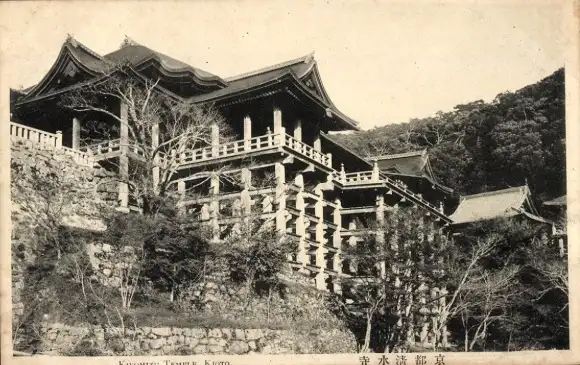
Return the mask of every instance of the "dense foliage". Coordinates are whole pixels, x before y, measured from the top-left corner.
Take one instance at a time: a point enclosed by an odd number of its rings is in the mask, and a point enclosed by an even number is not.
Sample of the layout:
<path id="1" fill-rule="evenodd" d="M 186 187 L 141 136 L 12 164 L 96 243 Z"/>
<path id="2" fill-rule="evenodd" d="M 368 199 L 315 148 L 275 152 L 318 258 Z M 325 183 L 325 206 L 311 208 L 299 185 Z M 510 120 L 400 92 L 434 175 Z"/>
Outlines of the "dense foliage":
<path id="1" fill-rule="evenodd" d="M 399 208 L 381 223 L 377 223 L 378 234 L 370 234 L 356 245 L 346 248 L 345 257 L 355 268 L 343 291 L 346 301 L 343 306 L 346 316 L 361 342 L 361 350 L 390 351 L 423 351 L 433 345 L 459 351 L 508 351 L 568 348 L 568 277 L 566 260 L 548 240 L 546 227 L 515 219 L 489 221 L 471 225 L 459 231 L 447 232 L 425 222 L 421 212 L 411 208 Z"/>
<path id="2" fill-rule="evenodd" d="M 564 69 L 560 69 L 544 79 L 514 92 L 500 93 L 490 104 L 480 100 L 456 106 L 451 112 L 439 112 L 433 116 L 411 120 L 406 123 L 388 125 L 349 135 L 338 135 L 334 137 L 364 156 L 404 152 L 428 148 L 435 173 L 442 183 L 462 194 L 475 193 L 521 185 L 527 181 L 536 198 L 542 201 L 565 194 L 565 112 Z"/>

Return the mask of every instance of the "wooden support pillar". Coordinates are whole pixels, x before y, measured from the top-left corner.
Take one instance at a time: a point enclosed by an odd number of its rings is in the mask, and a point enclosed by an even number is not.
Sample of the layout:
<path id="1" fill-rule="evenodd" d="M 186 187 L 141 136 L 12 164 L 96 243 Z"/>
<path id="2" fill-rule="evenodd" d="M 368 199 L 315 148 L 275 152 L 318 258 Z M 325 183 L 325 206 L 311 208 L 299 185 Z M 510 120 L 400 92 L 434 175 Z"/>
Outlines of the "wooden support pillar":
<path id="1" fill-rule="evenodd" d="M 377 194 L 376 201 L 377 210 L 376 211 L 376 217 L 377 223 L 381 225 L 384 221 L 385 208 L 384 197 L 382 194 Z"/>
<path id="2" fill-rule="evenodd" d="M 373 164 L 373 167 L 371 179 L 374 182 L 378 182 L 380 179 L 380 169 L 379 169 L 377 161 L 375 160 Z"/>
<path id="3" fill-rule="evenodd" d="M 213 239 L 218 241 L 219 237 L 219 221 L 218 223 L 219 215 L 219 208 L 220 204 L 216 197 L 219 195 L 220 182 L 218 174 L 213 174 L 210 180 L 210 194 L 214 199 L 211 200 L 210 205 L 211 222 L 213 234 Z"/>
<path id="4" fill-rule="evenodd" d="M 240 196 L 242 208 L 242 215 L 247 217 L 251 214 L 251 210 L 252 200 L 249 191 L 251 187 L 251 181 L 252 177 L 251 170 L 247 168 L 242 168 L 241 173 L 241 180 L 243 184 L 243 189 Z"/>
<path id="5" fill-rule="evenodd" d="M 73 118 L 72 123 L 72 149 L 77 150 L 80 148 L 81 128 L 80 122 L 77 118 Z"/>
<path id="6" fill-rule="evenodd" d="M 335 262 L 334 263 L 335 269 L 338 273 L 338 274 L 333 284 L 334 286 L 334 292 L 340 294 L 341 292 L 341 285 L 340 278 L 342 271 L 342 240 L 341 233 L 342 227 L 341 202 L 339 198 L 336 198 L 334 202 L 335 206 L 333 213 L 333 222 L 337 227 L 333 234 L 333 246 L 338 250 L 334 258 Z"/>
<path id="7" fill-rule="evenodd" d="M 321 141 L 320 133 L 318 132 L 317 131 L 314 137 L 313 146 L 314 150 L 321 152 L 322 152 Z"/>
<path id="8" fill-rule="evenodd" d="M 177 184 L 179 199 L 182 203 L 179 207 L 179 213 L 183 215 L 187 214 L 186 213 L 186 208 L 183 204 L 186 198 L 186 185 L 185 181 L 181 180 L 179 180 Z"/>
<path id="9" fill-rule="evenodd" d="M 252 124 L 251 119 L 249 115 L 244 116 L 244 121 L 243 123 L 244 127 L 243 131 L 244 141 L 244 147 L 245 151 L 249 151 L 251 147 L 252 129 Z"/>
<path id="10" fill-rule="evenodd" d="M 127 181 L 129 174 L 128 144 L 129 143 L 128 128 L 128 107 L 125 102 L 121 101 L 120 106 L 120 147 L 121 153 L 119 157 L 119 173 L 121 178 L 121 182 L 119 185 L 119 200 L 121 208 L 128 208 L 129 198 L 128 184 L 124 181 Z"/>
<path id="11" fill-rule="evenodd" d="M 299 190 L 296 194 L 295 208 L 300 212 L 295 222 L 295 233 L 299 238 L 298 246 L 297 261 L 303 266 L 309 263 L 308 256 L 305 238 L 306 236 L 305 213 L 306 204 L 304 197 L 304 182 L 302 174 L 297 174 L 293 183 L 298 186 Z"/>
<path id="12" fill-rule="evenodd" d="M 220 145 L 219 136 L 219 125 L 215 123 L 214 122 L 211 126 L 211 139 L 212 153 L 212 157 L 216 158 L 219 154 L 219 143 Z"/>
<path id="13" fill-rule="evenodd" d="M 316 277 L 316 285 L 317 289 L 322 290 L 326 290 L 326 286 L 324 270 L 326 264 L 324 256 L 326 250 L 324 247 L 324 237 L 325 229 L 324 231 L 323 212 L 324 203 L 323 200 L 323 191 L 320 189 L 316 189 L 315 193 L 317 196 L 317 200 L 315 204 L 315 215 L 318 219 L 318 222 L 316 226 L 316 234 L 315 239 L 319 246 L 316 252 L 316 265 L 320 270 Z"/>
<path id="14" fill-rule="evenodd" d="M 275 163 L 275 169 L 276 187 L 275 191 L 276 215 L 276 229 L 282 234 L 286 234 L 286 200 L 287 198 L 285 188 L 286 183 L 285 178 L 285 166 L 281 163 Z"/>
<path id="15" fill-rule="evenodd" d="M 153 185 L 155 193 L 158 193 L 158 187 L 160 179 L 160 165 L 159 167 L 160 161 L 159 155 L 160 154 L 156 153 L 153 162 L 153 170 L 152 175 Z M 155 152 L 158 147 L 160 142 L 159 139 L 159 125 L 155 123 L 152 127 L 151 137 L 152 135 L 152 152 Z"/>
<path id="16" fill-rule="evenodd" d="M 60 131 L 56 131 L 56 135 L 55 146 L 58 150 L 59 149 L 62 147 L 62 131 L 58 130 Z"/>
<path id="17" fill-rule="evenodd" d="M 294 131 L 293 136 L 296 140 L 301 141 L 302 141 L 302 122 L 300 119 L 296 119 L 294 125 Z"/>
<path id="18" fill-rule="evenodd" d="M 281 109 L 277 106 L 274 106 L 273 115 L 273 132 L 276 136 L 282 132 L 282 128 L 283 124 L 282 123 L 282 113 Z"/>

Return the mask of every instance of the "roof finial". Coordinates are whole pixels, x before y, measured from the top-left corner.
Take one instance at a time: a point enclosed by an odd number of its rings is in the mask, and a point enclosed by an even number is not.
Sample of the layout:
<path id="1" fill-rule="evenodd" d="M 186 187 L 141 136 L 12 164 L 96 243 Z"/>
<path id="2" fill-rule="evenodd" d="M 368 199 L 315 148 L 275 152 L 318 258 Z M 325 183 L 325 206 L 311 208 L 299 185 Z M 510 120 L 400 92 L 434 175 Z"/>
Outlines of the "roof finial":
<path id="1" fill-rule="evenodd" d="M 73 35 L 69 33 L 67 33 L 66 43 L 67 42 L 68 42 L 72 44 L 72 45 L 76 47 L 77 45 L 77 44 L 76 40 L 75 40 Z"/>
<path id="2" fill-rule="evenodd" d="M 122 43 L 120 48 L 121 48 L 132 45 L 137 45 L 137 42 L 136 42 L 128 36 L 126 34 L 125 37 Z"/>

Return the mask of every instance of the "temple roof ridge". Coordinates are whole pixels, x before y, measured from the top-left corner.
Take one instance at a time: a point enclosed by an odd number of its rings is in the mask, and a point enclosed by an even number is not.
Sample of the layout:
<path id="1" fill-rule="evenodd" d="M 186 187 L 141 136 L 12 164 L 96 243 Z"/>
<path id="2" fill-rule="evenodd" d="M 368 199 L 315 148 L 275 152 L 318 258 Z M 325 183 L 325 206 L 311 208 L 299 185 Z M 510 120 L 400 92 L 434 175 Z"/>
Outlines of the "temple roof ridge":
<path id="1" fill-rule="evenodd" d="M 421 149 L 423 150 L 405 152 L 401 153 L 384 155 L 376 156 L 370 158 L 370 160 L 378 160 L 393 159 L 406 157 L 419 156 L 426 154 L 427 150 L 428 149 Z"/>
<path id="2" fill-rule="evenodd" d="M 79 48 L 94 57 L 105 62 L 108 62 L 104 57 L 91 49 L 76 39 L 73 35 L 67 33 L 67 37 L 65 41 L 65 44 L 69 44 L 75 48 Z"/>
<path id="3" fill-rule="evenodd" d="M 314 51 L 307 55 L 265 67 L 252 71 L 240 74 L 225 78 L 224 80 L 229 82 L 231 81 L 235 81 L 264 73 L 278 69 L 291 66 L 296 64 L 303 63 L 308 63 L 314 61 Z"/>
<path id="4" fill-rule="evenodd" d="M 464 200 L 476 198 L 493 196 L 497 195 L 506 194 L 512 193 L 517 191 L 521 191 L 522 193 L 529 194 L 529 190 L 527 186 L 528 185 L 521 185 L 523 186 L 512 187 L 504 189 L 484 192 L 475 194 L 461 196 L 461 200 Z"/>

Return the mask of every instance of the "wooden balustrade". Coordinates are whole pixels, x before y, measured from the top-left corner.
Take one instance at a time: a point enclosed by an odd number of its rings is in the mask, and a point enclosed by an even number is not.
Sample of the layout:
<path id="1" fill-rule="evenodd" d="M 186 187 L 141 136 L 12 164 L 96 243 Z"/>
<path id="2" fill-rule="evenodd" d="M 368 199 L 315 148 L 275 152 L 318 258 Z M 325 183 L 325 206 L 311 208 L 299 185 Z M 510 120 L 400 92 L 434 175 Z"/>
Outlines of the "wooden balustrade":
<path id="1" fill-rule="evenodd" d="M 120 139 L 115 139 L 84 146 L 80 148 L 79 147 L 79 151 L 85 152 L 91 155 L 95 155 L 97 156 L 102 155 L 120 150 L 121 145 L 120 143 Z"/>
<path id="2" fill-rule="evenodd" d="M 93 159 L 88 153 L 77 150 L 64 146 L 62 146 L 63 151 L 67 154 L 71 155 L 76 163 L 81 164 L 79 165 L 92 166 L 93 164 Z"/>
<path id="3" fill-rule="evenodd" d="M 59 130 L 55 134 L 16 123 L 10 121 L 10 136 L 15 139 L 31 141 L 34 145 L 46 148 L 52 148 L 60 150 L 67 154 L 72 156 L 75 162 L 81 165 L 92 166 L 93 160 L 89 154 L 83 151 L 73 149 L 62 145 L 62 134 Z"/>
<path id="4" fill-rule="evenodd" d="M 12 138 L 31 141 L 34 145 L 40 145 L 44 147 L 60 147 L 62 144 L 62 133 L 58 132 L 54 134 L 49 132 L 44 131 L 30 127 L 16 123 L 10 121 L 10 135 Z"/>

